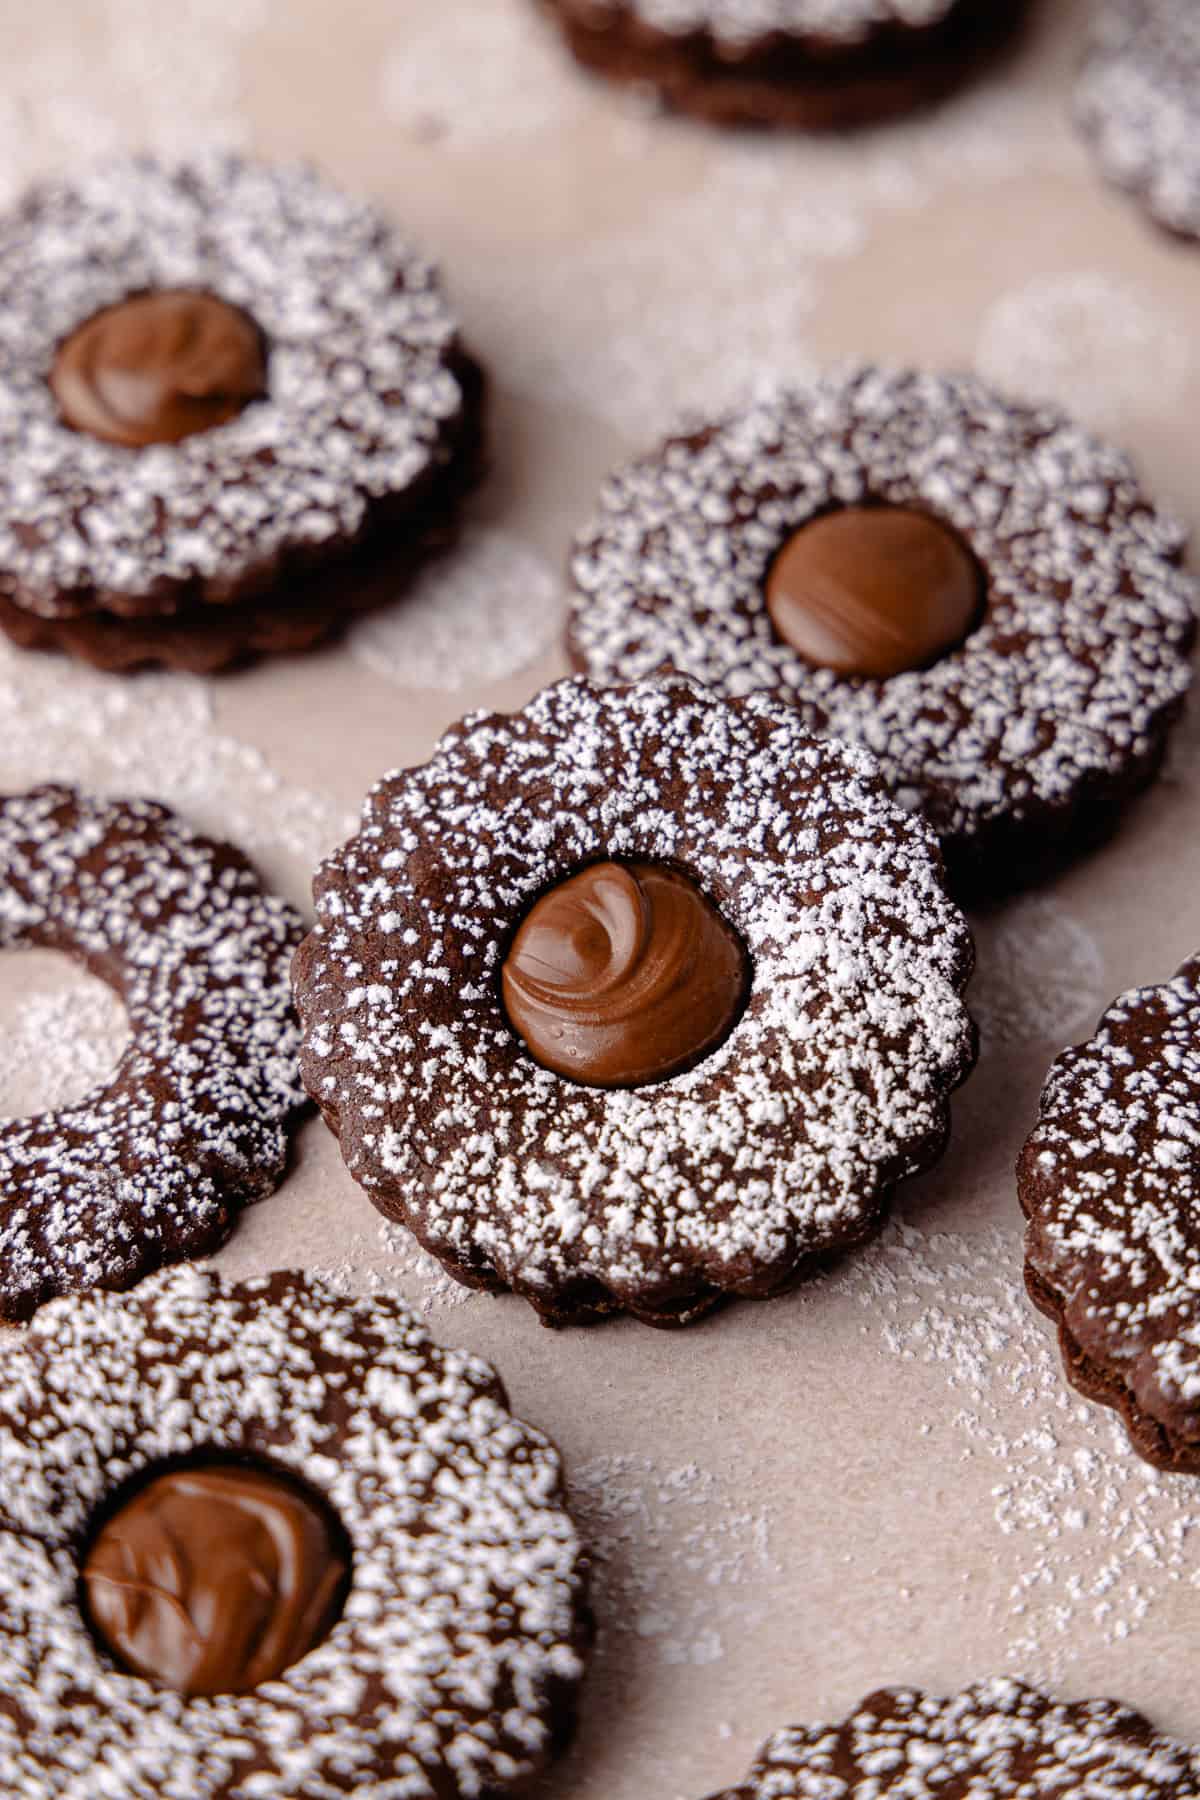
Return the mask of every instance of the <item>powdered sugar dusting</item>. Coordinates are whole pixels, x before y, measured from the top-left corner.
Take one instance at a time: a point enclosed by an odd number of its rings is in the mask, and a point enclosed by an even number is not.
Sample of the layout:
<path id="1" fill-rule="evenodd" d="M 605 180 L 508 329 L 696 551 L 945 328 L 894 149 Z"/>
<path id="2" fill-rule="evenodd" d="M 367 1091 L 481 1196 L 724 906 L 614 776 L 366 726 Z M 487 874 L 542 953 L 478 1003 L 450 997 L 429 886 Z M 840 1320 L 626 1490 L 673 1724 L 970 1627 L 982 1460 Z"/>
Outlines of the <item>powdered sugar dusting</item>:
<path id="1" fill-rule="evenodd" d="M 129 1019 L 114 990 L 94 977 L 72 969 L 69 987 L 43 976 L 44 988 L 29 992 L 27 975 L 19 1005 L 10 1006 L 6 995 L 0 1011 L 0 1118 L 16 1118 L 76 1104 L 111 1079 L 129 1042 Z M 20 952 L 29 962 L 41 953 Z M 8 962 L 0 962 L 0 971 L 7 971 Z"/>
<path id="2" fill-rule="evenodd" d="M 1039 1122 L 1021 1154 L 1021 1196 L 1030 1220 L 1026 1257 L 1060 1312 L 1071 1342 L 1129 1395 L 1135 1440 L 1142 1443 L 1139 1426 L 1160 1440 L 1145 1452 L 1193 1461 L 1200 1428 L 1200 1248 L 1196 1225 L 1200 1207 L 1200 960 L 1192 960 L 1166 985 L 1127 992 L 1106 1011 L 1095 1037 L 1059 1058 L 1046 1079 Z"/>
<path id="3" fill-rule="evenodd" d="M 0 777 L 7 788 L 23 787 L 35 772 L 39 778 L 77 783 L 93 792 L 142 795 L 168 802 L 214 834 L 232 837 L 240 846 L 294 859 L 307 873 L 352 823 L 331 800 L 280 775 L 258 750 L 221 731 L 216 724 L 212 684 L 179 674 L 112 677 L 55 657 L 24 654 L 0 639 Z"/>
<path id="4" fill-rule="evenodd" d="M 66 950 L 113 981 L 132 1027 L 129 1047 L 111 1081 L 73 1105 L 0 1126 L 0 1316 L 22 1319 L 54 1293 L 130 1284 L 149 1268 L 212 1248 L 227 1236 L 238 1208 L 272 1191 L 283 1176 L 289 1129 L 302 1103 L 287 970 L 302 924 L 286 903 L 266 893 L 240 853 L 196 837 L 174 816 L 146 802 L 87 800 L 68 788 L 45 787 L 0 801 L 0 943 Z"/>
<path id="5" fill-rule="evenodd" d="M 453 148 L 474 148 L 501 140 L 510 147 L 515 138 L 531 137 L 563 125 L 588 104 L 588 92 L 554 48 L 532 4 L 496 5 L 493 0 L 464 4 L 462 0 L 447 0 L 414 21 L 405 15 L 402 38 L 384 62 L 380 78 L 380 102 L 388 118 L 417 137 L 443 139 Z"/>
<path id="6" fill-rule="evenodd" d="M 365 617 L 349 633 L 349 649 L 361 663 L 402 687 L 454 690 L 498 680 L 520 671 L 545 652 L 561 630 L 563 603 L 561 583 L 547 562 L 519 539 L 495 528 L 468 527 L 453 556 L 433 561 L 392 609 Z"/>
<path id="7" fill-rule="evenodd" d="M 600 681 L 632 681 L 668 665 L 735 695 L 766 689 L 787 696 L 809 727 L 863 745 L 876 755 L 899 800 L 922 807 L 949 848 L 982 856 L 998 821 L 1028 820 L 1106 782 L 1119 790 L 1176 713 L 1190 683 L 1188 655 L 1195 629 L 1195 584 L 1177 567 L 1185 537 L 1179 524 L 1148 501 L 1127 458 L 1051 410 L 1011 406 L 978 380 L 856 368 L 837 371 L 774 402 L 733 412 L 690 435 L 679 435 L 610 477 L 575 548 L 569 642 L 576 664 Z M 811 667 L 774 631 L 764 587 L 771 560 L 788 535 L 827 508 L 867 500 L 928 509 L 959 531 L 987 575 L 987 609 L 967 641 L 930 667 L 878 683 Z"/>
<path id="8" fill-rule="evenodd" d="M 1036 1042 L 1060 1046 L 1093 1023 L 1105 997 L 1103 952 L 1093 935 L 1055 901 L 1041 896 L 1020 900 L 1000 914 L 973 920 L 979 955 L 977 970 L 970 992 L 972 1009 L 978 1019 L 984 1044 L 1011 1046 Z"/>
<path id="9" fill-rule="evenodd" d="M 424 1315 L 463 1305 L 477 1296 L 474 1291 L 449 1277 L 437 1260 L 424 1251 L 415 1238 L 403 1227 L 385 1219 L 380 1221 L 376 1238 L 355 1233 L 346 1247 L 346 1254 L 336 1266 L 317 1268 L 313 1274 L 339 1292 L 349 1294 L 378 1294 L 395 1292 L 398 1277 L 402 1283 L 415 1283 L 418 1290 L 415 1301 Z"/>
<path id="10" fill-rule="evenodd" d="M 976 359 L 983 376 L 1026 398 L 1057 401 L 1090 425 L 1120 431 L 1153 407 L 1162 392 L 1178 392 L 1191 374 L 1193 355 L 1190 336 L 1136 287 L 1103 271 L 1083 270 L 1036 278 L 1001 295 L 988 309 L 981 327 Z M 1148 385 L 1145 371 L 1153 365 L 1155 381 Z"/>
<path id="11" fill-rule="evenodd" d="M 844 45 L 863 43 L 882 27 L 900 26 L 913 29 L 931 26 L 946 18 L 963 0 L 587 0 L 586 10 L 601 22 L 615 15 L 630 15 L 659 31 L 684 36 L 701 30 L 720 43 L 741 47 L 777 32 Z"/>
<path id="12" fill-rule="evenodd" d="M 905 1800 L 935 1800 L 948 1793 L 977 1794 L 991 1800 L 1023 1800 L 1030 1795 L 1138 1795 L 1144 1800 L 1194 1800 L 1200 1775 L 1200 1760 L 1189 1748 L 1153 1733 L 1142 1717 L 1110 1700 L 1063 1705 L 1014 1680 L 997 1676 L 944 1701 L 906 1688 L 872 1694 L 840 1727 L 796 1725 L 768 1740 L 745 1785 L 722 1800 L 802 1800 L 802 1796 L 903 1794 Z"/>
<path id="13" fill-rule="evenodd" d="M 266 0 L 192 0 L 167 15 L 158 0 L 73 0 L 69 11 L 57 16 L 63 28 L 55 35 L 45 10 L 27 16 L 29 38 L 23 54 L 10 56 L 0 102 L 0 199 L 12 199 L 26 182 L 52 168 L 88 162 L 114 153 L 129 143 L 131 121 L 136 119 L 138 144 L 165 154 L 188 153 L 217 144 L 240 146 L 248 134 L 242 59 L 270 12 Z M 19 26 L 15 17 L 4 21 L 15 33 Z"/>
<path id="14" fill-rule="evenodd" d="M 1200 235 L 1200 17 L 1190 0 L 1103 0 L 1093 30 L 1092 42 L 1076 91 L 1076 112 L 1083 130 L 1093 140 L 1101 167 L 1113 181 L 1134 191 L 1164 227 L 1190 235 Z"/>
<path id="15" fill-rule="evenodd" d="M 665 1665 L 704 1666 L 724 1655 L 723 1629 L 735 1616 L 740 1629 L 751 1630 L 767 1616 L 781 1569 L 772 1550 L 769 1512 L 731 1496 L 725 1484 L 711 1471 L 692 1463 L 666 1467 L 641 1454 L 620 1452 L 594 1458 L 571 1471 L 570 1492 L 593 1558 L 597 1612 L 602 1622 L 602 1662 L 618 1684 L 629 1652 L 625 1640 L 637 1638 Z"/>
<path id="16" fill-rule="evenodd" d="M 0 1350 L 0 1715 L 0 1776 L 6 1793 L 47 1800 L 82 1791 L 71 1771 L 113 1770 L 121 1791 L 190 1800 L 201 1794 L 247 1800 L 386 1790 L 419 1800 L 456 1792 L 468 1797 L 526 1786 L 542 1767 L 582 1669 L 580 1542 L 562 1504 L 560 1462 L 548 1440 L 512 1418 L 489 1366 L 435 1346 L 400 1300 L 344 1300 L 305 1277 L 279 1276 L 238 1286 L 192 1269 L 153 1278 L 130 1296 L 91 1296 L 45 1309 L 27 1335 Z M 280 1464 L 324 1494 L 353 1544 L 352 1582 L 344 1610 L 328 1636 L 298 1664 L 254 1692 L 191 1703 L 113 1667 L 84 1624 L 77 1597 L 78 1550 L 92 1513 L 117 1485 L 165 1458 L 216 1448 Z"/>
<path id="17" fill-rule="evenodd" d="M 928 831 L 884 796 L 869 757 L 806 735 L 793 708 L 759 695 L 734 705 L 682 679 L 603 692 L 580 680 L 556 683 L 512 718 L 476 714 L 447 734 L 426 766 L 386 777 L 366 800 L 362 829 L 317 876 L 317 923 L 295 964 L 306 1085 L 337 1129 L 350 1170 L 382 1209 L 408 1221 L 448 1262 L 518 1291 L 549 1311 L 580 1287 L 650 1315 L 721 1288 L 760 1294 L 780 1284 L 806 1256 L 858 1238 L 877 1221 L 889 1182 L 928 1164 L 943 1147 L 948 1093 L 970 1067 L 974 1043 L 960 992 L 971 967 L 970 933 L 946 895 Z M 495 971 L 510 931 L 535 896 L 584 864 L 606 856 L 662 861 L 686 867 L 741 936 L 755 970 L 753 992 L 733 1033 L 697 1068 L 649 1088 L 606 1091 L 567 1083 L 533 1062 L 505 1020 Z"/>

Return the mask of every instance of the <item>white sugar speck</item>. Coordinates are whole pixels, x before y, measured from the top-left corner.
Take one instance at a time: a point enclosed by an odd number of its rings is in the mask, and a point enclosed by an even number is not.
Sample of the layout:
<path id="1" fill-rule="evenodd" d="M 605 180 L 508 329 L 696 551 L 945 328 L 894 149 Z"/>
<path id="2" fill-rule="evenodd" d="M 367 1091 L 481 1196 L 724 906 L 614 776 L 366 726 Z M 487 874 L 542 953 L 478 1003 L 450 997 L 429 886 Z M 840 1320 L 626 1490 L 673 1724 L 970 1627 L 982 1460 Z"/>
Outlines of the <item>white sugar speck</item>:
<path id="1" fill-rule="evenodd" d="M 348 641 L 351 652 L 361 663 L 402 687 L 455 690 L 505 678 L 527 667 L 546 651 L 561 629 L 564 601 L 561 583 L 548 563 L 520 539 L 495 528 L 471 527 L 450 556 L 432 561 L 393 608 L 366 616 L 351 631 Z"/>

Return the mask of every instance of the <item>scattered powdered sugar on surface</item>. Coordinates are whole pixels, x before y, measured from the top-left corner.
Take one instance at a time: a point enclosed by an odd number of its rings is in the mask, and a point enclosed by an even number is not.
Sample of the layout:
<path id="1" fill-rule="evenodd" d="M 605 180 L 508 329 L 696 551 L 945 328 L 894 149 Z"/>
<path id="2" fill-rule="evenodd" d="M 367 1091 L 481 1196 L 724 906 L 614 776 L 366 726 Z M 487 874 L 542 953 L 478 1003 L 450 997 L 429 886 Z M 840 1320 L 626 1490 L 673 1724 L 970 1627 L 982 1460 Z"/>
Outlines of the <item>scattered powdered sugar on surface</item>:
<path id="1" fill-rule="evenodd" d="M 1023 1150 L 1020 1168 L 1021 1197 L 1030 1217 L 1029 1262 L 1058 1306 L 1069 1339 L 1103 1375 L 1115 1377 L 1137 1411 L 1133 1423 L 1159 1429 L 1167 1450 L 1192 1453 L 1200 1426 L 1200 1240 L 1200 959 L 1192 959 L 1169 982 L 1124 993 L 1107 1011 L 1094 1038 L 1059 1057 L 1046 1080 L 1039 1122 Z"/>
<path id="2" fill-rule="evenodd" d="M 1000 1630 L 1008 1666 L 1053 1683 L 1067 1675 L 1078 1637 L 1116 1647 L 1133 1637 L 1166 1592 L 1181 1586 L 1200 1589 L 1194 1551 L 1200 1536 L 1200 1497 L 1194 1479 L 1161 1474 L 1134 1453 L 1117 1414 L 1081 1401 L 1066 1384 L 1052 1334 L 1033 1310 L 1020 1277 L 1022 1255 L 1019 1223 L 968 1239 L 953 1233 L 924 1234 L 904 1223 L 893 1222 L 879 1241 L 833 1276 L 834 1288 L 868 1313 L 862 1331 L 896 1358 L 937 1367 L 958 1407 L 951 1416 L 970 1454 L 994 1461 L 993 1519 L 1011 1547 L 1003 1556 L 1012 1577 Z"/>
<path id="3" fill-rule="evenodd" d="M 0 1118 L 17 1118 L 75 1104 L 112 1077 L 129 1040 L 129 1018 L 115 992 L 100 980 L 75 969 L 70 988 L 48 984 L 46 991 L 26 993 L 14 1008 L 0 1000 Z M 7 972 L 6 964 L 0 961 L 0 976 Z"/>
<path id="4" fill-rule="evenodd" d="M 776 400 L 736 410 L 691 435 L 679 435 L 610 475 L 573 552 L 569 642 L 575 662 L 599 682 L 634 681 L 668 665 L 734 695 L 769 689 L 789 698 L 806 724 L 872 750 L 899 800 L 922 809 L 952 848 L 985 844 L 999 821 L 1028 818 L 1108 782 L 1120 788 L 1177 711 L 1189 685 L 1196 585 L 1178 566 L 1186 534 L 1180 524 L 1149 501 L 1127 456 L 1085 432 L 1058 410 L 1010 404 L 978 379 L 856 366 L 836 369 Z M 989 604 L 967 640 L 931 666 L 883 682 L 845 677 L 804 661 L 773 628 L 764 592 L 771 559 L 790 534 L 829 507 L 867 500 L 930 510 L 960 532 L 986 573 Z"/>
<path id="5" fill-rule="evenodd" d="M 1188 1746 L 1151 1733 L 1139 1715 L 1106 1699 L 1064 1705 L 1008 1677 L 994 1677 L 946 1700 L 907 1689 L 874 1693 L 841 1726 L 797 1725 L 780 1731 L 765 1744 L 746 1784 L 723 1800 L 796 1800 L 853 1795 L 872 1800 L 894 1793 L 906 1800 L 936 1800 L 947 1794 L 979 1796 L 979 1800 L 1027 1800 L 1032 1796 L 1138 1796 L 1138 1800 L 1197 1800 L 1200 1759 Z"/>
<path id="6" fill-rule="evenodd" d="M 658 31 L 685 36 L 702 30 L 721 42 L 741 46 L 777 32 L 817 38 L 839 44 L 860 44 L 882 28 L 898 26 L 910 28 L 930 27 L 944 20 L 963 0 L 587 0 L 586 10 L 602 21 L 613 15 L 632 15 Z"/>
<path id="7" fill-rule="evenodd" d="M 1100 165 L 1112 180 L 1139 193 L 1153 215 L 1168 229 L 1200 236 L 1200 16 L 1192 0 L 1102 0 L 1076 93 L 1076 112 L 1083 130 L 1093 140 Z"/>
<path id="8" fill-rule="evenodd" d="M 467 1797 L 525 1787 L 546 1762 L 558 1720 L 582 1673 L 582 1573 L 579 1537 L 563 1506 L 560 1459 L 548 1440 L 510 1415 L 489 1365 L 435 1345 L 401 1300 L 342 1298 L 304 1276 L 280 1275 L 238 1286 L 190 1268 L 149 1279 L 131 1296 L 90 1296 L 43 1310 L 27 1335 L 0 1346 L 0 1783 L 23 1800 L 92 1800 L 99 1769 L 114 1775 L 107 1791 L 183 1800 L 268 1800 L 352 1791 L 430 1800 L 453 1791 Z M 142 1469 L 203 1448 L 280 1464 L 323 1494 L 353 1543 L 352 1579 L 344 1610 L 327 1637 L 283 1675 L 250 1693 L 191 1701 L 128 1675 L 100 1651 L 78 1607 L 78 1551 L 90 1518 L 109 1494 Z"/>
<path id="9" fill-rule="evenodd" d="M 727 406 L 747 392 L 772 391 L 782 379 L 802 377 L 814 366 L 803 336 L 816 294 L 805 256 L 758 238 L 746 209 L 717 212 L 705 198 L 676 212 L 672 233 L 635 234 L 612 241 L 600 239 L 542 268 L 533 287 L 522 269 L 498 267 L 491 279 L 494 303 L 505 315 L 506 377 L 513 386 L 544 403 L 581 411 L 636 439 L 651 436 L 677 418 Z M 745 280 L 746 258 L 759 267 L 757 280 Z"/>
<path id="10" fill-rule="evenodd" d="M 340 1292 L 376 1294 L 394 1292 L 397 1278 L 417 1283 L 420 1291 L 415 1301 L 424 1315 L 463 1305 L 477 1296 L 477 1292 L 451 1277 L 405 1228 L 383 1218 L 374 1240 L 356 1232 L 345 1247 L 345 1255 L 337 1265 L 314 1270 L 317 1276 Z"/>
<path id="11" fill-rule="evenodd" d="M 530 0 L 501 5 L 495 0 L 444 0 L 415 21 L 398 14 L 402 35 L 384 61 L 380 77 L 380 99 L 385 116 L 417 137 L 443 139 L 453 148 L 474 148 L 531 136 L 563 126 L 589 105 L 589 90 L 556 47 Z"/>
<path id="12" fill-rule="evenodd" d="M 628 1658 L 622 1640 L 643 1639 L 663 1664 L 700 1666 L 715 1662 L 724 1655 L 723 1629 L 735 1618 L 740 1630 L 752 1629 L 769 1615 L 781 1569 L 772 1551 L 769 1510 L 745 1504 L 744 1482 L 735 1498 L 722 1478 L 692 1462 L 668 1468 L 641 1454 L 620 1452 L 596 1457 L 570 1470 L 571 1501 L 593 1558 L 595 1604 L 601 1625 L 600 1662 L 619 1683 Z"/>
<path id="13" fill-rule="evenodd" d="M 562 680 L 512 716 L 475 714 L 445 735 L 427 765 L 386 777 L 366 800 L 360 833 L 322 867 L 314 890 L 318 920 L 295 965 L 306 1086 L 337 1126 L 350 1171 L 383 1211 L 406 1218 L 447 1262 L 513 1288 L 550 1310 L 582 1285 L 637 1311 L 663 1293 L 681 1303 L 716 1287 L 762 1291 L 789 1277 L 800 1259 L 858 1237 L 880 1214 L 881 1186 L 923 1167 L 941 1150 L 949 1093 L 971 1066 L 974 1040 L 961 993 L 971 966 L 969 931 L 946 894 L 929 830 L 886 798 L 869 757 L 806 734 L 793 707 L 760 694 L 732 704 L 682 678 L 617 690 Z M 687 868 L 741 936 L 756 974 L 746 1009 L 726 1041 L 695 1069 L 646 1089 L 604 1090 L 564 1082 L 527 1056 L 500 1006 L 497 967 L 509 929 L 552 882 L 603 856 L 663 861 Z"/>
<path id="14" fill-rule="evenodd" d="M 136 142 L 142 147 L 168 154 L 242 143 L 249 133 L 241 62 L 246 48 L 269 14 L 268 0 L 188 0 L 188 5 L 164 10 L 160 0 L 73 0 L 58 15 L 68 29 L 55 31 L 54 9 L 31 10 L 28 38 L 21 44 L 16 18 L 5 19 L 20 52 L 9 56 L 0 101 L 0 200 L 11 200 L 26 182 L 50 168 L 85 163 L 129 146 L 131 119 L 137 119 Z"/>
<path id="15" fill-rule="evenodd" d="M 496 528 L 468 526 L 452 556 L 437 558 L 420 572 L 401 600 L 388 610 L 370 614 L 353 626 L 347 640 L 352 654 L 367 667 L 402 687 L 454 690 L 498 680 L 518 672 L 542 656 L 561 630 L 564 605 L 563 584 L 549 564 L 521 539 Z"/>
<path id="16" fill-rule="evenodd" d="M 213 684 L 175 673 L 116 676 L 96 672 L 57 656 L 24 653 L 0 639 L 0 786 L 15 790 L 34 780 L 70 781 L 92 792 L 143 796 L 170 803 L 196 824 L 253 852 L 284 853 L 308 873 L 354 822 L 327 798 L 279 775 L 258 750 L 221 731 L 215 723 Z"/>
<path id="17" fill-rule="evenodd" d="M 977 366 L 985 377 L 1023 397 L 1059 402 L 1089 424 L 1116 431 L 1159 404 L 1162 392 L 1177 392 L 1191 375 L 1194 359 L 1191 336 L 1131 283 L 1101 271 L 1085 270 L 1037 277 L 997 297 L 983 318 L 976 353 Z M 1147 383 L 1147 369 L 1153 367 L 1154 380 Z"/>
<path id="18" fill-rule="evenodd" d="M 1032 896 L 1008 905 L 1001 913 L 972 918 L 978 956 L 976 972 L 969 991 L 969 1002 L 986 1047 L 1052 1041 L 1057 1048 L 1093 1025 L 1105 998 L 1103 952 L 1092 934 L 1056 902 L 1044 896 Z"/>

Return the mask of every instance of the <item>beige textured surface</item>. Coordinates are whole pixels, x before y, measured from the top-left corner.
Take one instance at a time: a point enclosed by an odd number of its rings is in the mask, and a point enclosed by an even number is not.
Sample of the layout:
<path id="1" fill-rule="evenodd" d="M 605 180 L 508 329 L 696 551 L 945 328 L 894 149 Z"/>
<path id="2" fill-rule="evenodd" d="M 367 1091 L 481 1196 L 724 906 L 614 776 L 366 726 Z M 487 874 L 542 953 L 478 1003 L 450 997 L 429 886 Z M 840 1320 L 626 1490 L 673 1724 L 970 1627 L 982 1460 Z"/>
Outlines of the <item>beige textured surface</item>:
<path id="1" fill-rule="evenodd" d="M 980 368 L 1015 390 L 1051 395 L 1131 445 L 1160 492 L 1200 524 L 1194 475 L 1200 372 L 1194 337 L 1200 255 L 1169 244 L 1096 180 L 1064 113 L 1085 0 L 1043 0 L 1040 31 L 1013 68 L 930 119 L 843 145 L 714 139 L 588 84 L 557 54 L 524 0 L 188 0 L 45 0 L 37 8 L 0 8 L 0 181 L 13 189 L 38 168 L 139 138 L 168 148 L 231 135 L 273 153 L 305 152 L 380 199 L 443 263 L 469 333 L 495 374 L 495 473 L 478 501 L 471 558 L 444 565 L 433 601 L 498 614 L 421 661 L 422 689 L 398 681 L 414 652 L 402 632 L 209 684 L 154 676 L 125 684 L 0 648 L 0 780 L 7 789 L 53 774 L 159 796 L 244 844 L 296 899 L 377 773 L 425 757 L 439 729 L 470 705 L 514 706 L 563 666 L 553 643 L 559 566 L 604 468 L 689 406 L 708 404 L 846 351 Z M 1109 848 L 1056 885 L 979 921 L 982 1064 L 956 1106 L 954 1145 L 941 1169 L 902 1194 L 899 1226 L 841 1273 L 788 1300 L 731 1309 L 681 1337 L 624 1324 L 551 1336 L 519 1302 L 452 1295 L 357 1193 L 321 1125 L 308 1124 L 288 1186 L 248 1217 L 220 1263 L 241 1273 L 294 1261 L 402 1289 L 431 1310 L 433 1329 L 496 1360 L 519 1407 L 559 1438 L 601 1560 L 596 1591 L 602 1634 L 577 1749 L 545 1790 L 583 1800 L 698 1796 L 741 1774 L 757 1741 L 784 1720 L 839 1715 L 872 1686 L 908 1680 L 946 1691 L 1001 1669 L 1050 1682 L 1067 1697 L 1107 1691 L 1144 1706 L 1163 1727 L 1200 1738 L 1192 1653 L 1200 1639 L 1200 1487 L 1143 1469 L 1107 1416 L 1067 1395 L 1046 1326 L 1023 1301 L 1012 1167 L 1049 1060 L 1125 985 L 1164 977 L 1196 944 L 1200 730 L 1186 726 L 1167 777 Z M 0 1092 L 27 1105 L 30 1047 L 39 1045 L 55 1079 L 96 1066 L 70 1049 L 75 1025 L 102 1037 L 112 1020 L 95 998 L 76 1015 L 44 985 L 51 976 L 0 963 Z"/>

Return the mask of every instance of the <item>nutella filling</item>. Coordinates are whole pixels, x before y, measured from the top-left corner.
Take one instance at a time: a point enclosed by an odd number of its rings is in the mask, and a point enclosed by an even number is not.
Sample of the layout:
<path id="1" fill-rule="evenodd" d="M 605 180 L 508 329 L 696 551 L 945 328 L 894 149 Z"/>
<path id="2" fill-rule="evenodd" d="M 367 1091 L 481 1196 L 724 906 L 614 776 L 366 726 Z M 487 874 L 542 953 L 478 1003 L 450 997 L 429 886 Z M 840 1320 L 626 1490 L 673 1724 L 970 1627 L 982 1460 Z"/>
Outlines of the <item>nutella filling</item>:
<path id="1" fill-rule="evenodd" d="M 49 380 L 64 421 L 77 431 L 129 448 L 173 442 L 228 422 L 266 392 L 266 356 L 261 332 L 247 313 L 203 292 L 167 290 L 139 294 L 100 311 L 71 333 L 58 348 Z"/>
<path id="2" fill-rule="evenodd" d="M 151 1477 L 101 1525 L 88 1548 L 81 1574 L 86 1607 L 95 1634 L 125 1669 L 190 1697 L 249 1692 L 297 1663 L 327 1635 L 340 1612 L 349 1573 L 348 1552 L 328 1511 L 297 1485 L 267 1469 L 214 1463 L 183 1467 Z"/>
<path id="3" fill-rule="evenodd" d="M 925 667 L 962 642 L 976 624 L 983 600 L 982 575 L 971 553 L 955 533 L 927 514 L 896 505 L 851 506 L 823 515 L 799 529 L 785 543 L 772 564 L 766 583 L 768 613 L 779 636 L 810 663 L 845 675 L 881 679 Z"/>
<path id="4" fill-rule="evenodd" d="M 591 866 L 557 884 L 537 901 L 517 932 L 502 969 L 503 1000 L 509 1021 L 538 1063 L 579 1083 L 599 1087 L 632 1087 L 664 1080 L 697 1064 L 729 1034 L 743 1010 L 750 984 L 750 964 L 740 939 L 689 877 L 669 867 L 645 862 L 607 862 Z"/>

